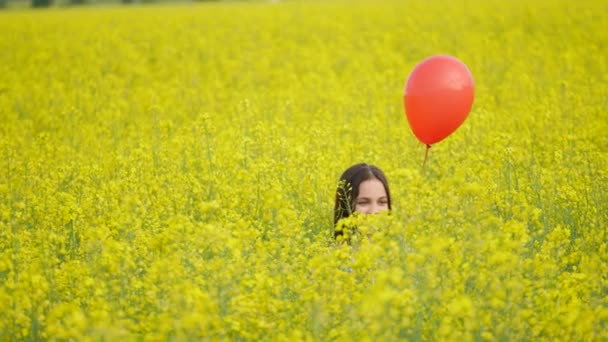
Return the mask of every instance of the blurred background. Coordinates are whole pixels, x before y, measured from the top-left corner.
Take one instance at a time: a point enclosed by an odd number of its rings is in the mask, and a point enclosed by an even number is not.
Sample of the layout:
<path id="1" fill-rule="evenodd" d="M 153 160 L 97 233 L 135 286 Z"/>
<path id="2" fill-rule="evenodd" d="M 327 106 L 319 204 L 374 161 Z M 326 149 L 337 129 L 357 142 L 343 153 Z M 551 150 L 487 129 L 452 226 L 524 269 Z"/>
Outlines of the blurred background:
<path id="1" fill-rule="evenodd" d="M 201 2 L 238 2 L 233 0 L 154 0 L 0 0 L 0 10 L 7 9 L 27 8 L 31 7 L 34 8 L 57 7 L 87 5 L 99 5 L 122 4 L 161 3 L 180 3 Z M 264 2 L 279 2 L 282 0 L 270 0 Z M 247 0 L 240 0 L 239 3 Z"/>

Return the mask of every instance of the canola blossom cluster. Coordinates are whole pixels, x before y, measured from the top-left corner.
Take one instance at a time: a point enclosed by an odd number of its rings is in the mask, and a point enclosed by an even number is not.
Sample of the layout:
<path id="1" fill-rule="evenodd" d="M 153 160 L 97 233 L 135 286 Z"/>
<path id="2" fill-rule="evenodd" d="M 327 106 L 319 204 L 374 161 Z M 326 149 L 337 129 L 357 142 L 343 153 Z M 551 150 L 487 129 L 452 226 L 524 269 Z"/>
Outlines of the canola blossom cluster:
<path id="1" fill-rule="evenodd" d="M 149 341 L 176 340 L 373 341 L 382 340 L 585 341 L 608 340 L 608 21 L 606 1 L 539 0 L 535 1 L 377 1 L 219 3 L 117 7 L 97 7 L 0 11 L 0 340 Z M 475 101 L 468 119 L 454 134 L 432 147 L 423 169 L 424 146 L 412 135 L 403 111 L 403 85 L 416 63 L 433 54 L 451 54 L 466 63 L 475 79 Z M 333 206 L 338 177 L 348 166 L 361 162 L 374 163 L 388 175 L 393 211 L 372 216 L 354 216 L 339 223 L 352 232 L 350 245 L 333 240 Z"/>

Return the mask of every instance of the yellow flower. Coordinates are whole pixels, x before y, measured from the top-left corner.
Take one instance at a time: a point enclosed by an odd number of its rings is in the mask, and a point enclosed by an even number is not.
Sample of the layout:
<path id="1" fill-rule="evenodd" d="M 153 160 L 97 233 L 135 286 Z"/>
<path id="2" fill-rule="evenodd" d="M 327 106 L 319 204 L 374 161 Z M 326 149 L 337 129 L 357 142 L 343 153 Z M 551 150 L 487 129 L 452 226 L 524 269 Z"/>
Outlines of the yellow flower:
<path id="1" fill-rule="evenodd" d="M 299 2 L 147 7 L 59 8 L 49 12 L 5 11 L 0 15 L 0 129 L 0 340 L 156 341 L 217 340 L 377 341 L 404 340 L 607 340 L 608 303 L 604 294 L 608 255 L 606 186 L 608 179 L 606 100 L 606 14 L 604 1 L 592 0 L 576 11 L 567 0 L 539 0 L 523 9 L 516 3 L 478 0 L 466 8 L 455 2 L 365 0 L 356 2 Z M 403 82 L 419 60 L 438 52 L 458 55 L 475 77 L 475 102 L 467 120 L 449 137 L 433 146 L 423 167 L 424 148 L 410 132 L 403 110 Z M 337 177 L 347 166 L 363 161 L 381 166 L 390 181 L 391 214 L 353 215 L 337 224 L 343 236 L 334 239 L 333 212 Z"/>

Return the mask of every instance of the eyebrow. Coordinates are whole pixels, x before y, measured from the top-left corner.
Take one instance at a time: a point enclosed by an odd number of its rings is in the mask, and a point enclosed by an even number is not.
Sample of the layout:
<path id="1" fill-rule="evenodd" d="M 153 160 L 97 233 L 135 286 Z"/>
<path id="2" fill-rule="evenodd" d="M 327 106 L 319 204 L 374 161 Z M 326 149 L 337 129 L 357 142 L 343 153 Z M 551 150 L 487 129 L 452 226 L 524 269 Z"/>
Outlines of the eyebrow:
<path id="1" fill-rule="evenodd" d="M 371 198 L 369 197 L 359 197 L 358 196 L 357 201 L 360 200 L 371 200 Z M 388 197 L 386 196 L 381 196 L 383 197 L 379 197 L 378 200 L 388 200 Z"/>

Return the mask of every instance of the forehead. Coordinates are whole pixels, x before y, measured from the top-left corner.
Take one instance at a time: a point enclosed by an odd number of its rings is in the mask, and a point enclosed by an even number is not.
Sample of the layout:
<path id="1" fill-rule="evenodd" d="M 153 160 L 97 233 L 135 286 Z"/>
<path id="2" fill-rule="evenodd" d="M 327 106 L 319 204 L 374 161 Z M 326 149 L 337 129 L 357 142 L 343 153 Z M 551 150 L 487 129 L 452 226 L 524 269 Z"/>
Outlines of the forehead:
<path id="1" fill-rule="evenodd" d="M 364 181 L 360 183 L 359 188 L 358 198 L 364 197 L 371 198 L 375 198 L 386 197 L 387 195 L 386 191 L 382 182 L 376 178 L 372 178 Z"/>

